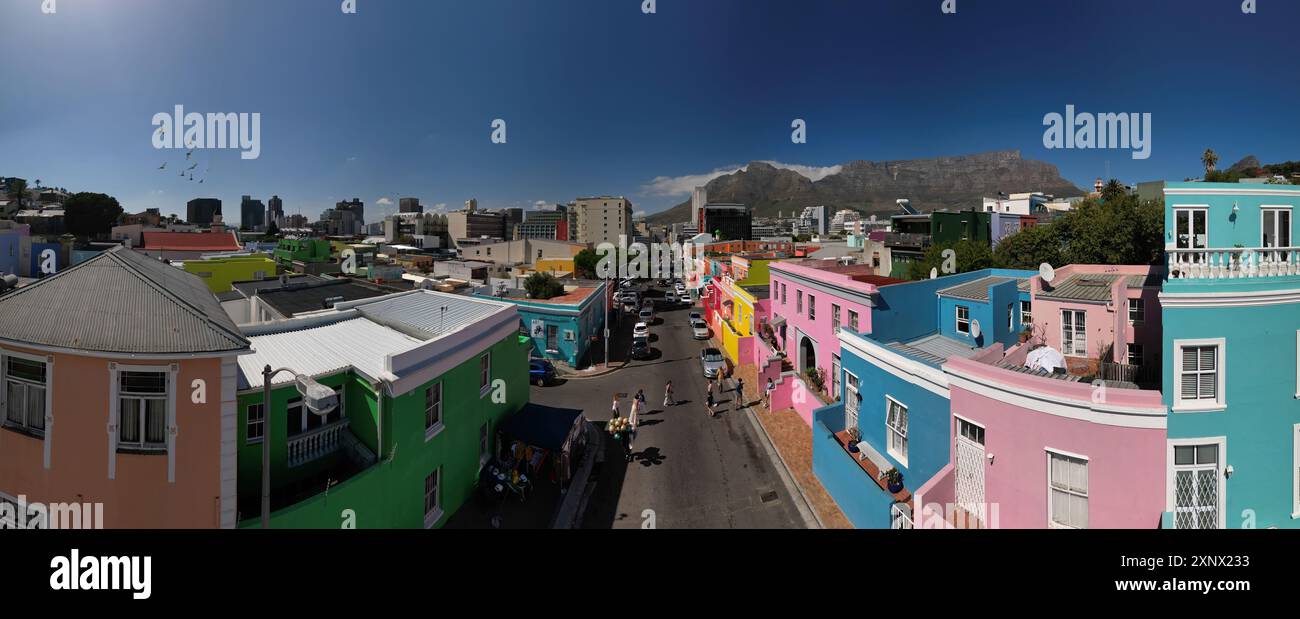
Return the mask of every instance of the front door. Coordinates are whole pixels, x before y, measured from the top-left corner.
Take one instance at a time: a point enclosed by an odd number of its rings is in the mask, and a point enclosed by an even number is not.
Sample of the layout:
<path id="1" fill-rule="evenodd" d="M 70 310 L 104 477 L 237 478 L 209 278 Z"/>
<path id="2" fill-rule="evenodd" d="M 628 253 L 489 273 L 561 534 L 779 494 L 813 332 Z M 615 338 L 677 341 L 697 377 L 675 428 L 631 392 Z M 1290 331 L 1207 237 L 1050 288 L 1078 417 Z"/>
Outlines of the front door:
<path id="1" fill-rule="evenodd" d="M 955 445 L 956 495 L 958 505 L 967 512 L 967 518 L 973 518 L 976 523 L 982 522 L 984 509 L 984 477 L 985 465 L 984 428 L 958 417 L 957 422 Z"/>
<path id="2" fill-rule="evenodd" d="M 845 430 L 851 430 L 859 427 L 859 411 L 860 405 L 858 393 L 858 378 L 851 373 L 845 372 L 844 402 L 845 420 Z"/>
<path id="3" fill-rule="evenodd" d="M 558 327 L 555 325 L 547 325 L 546 330 L 546 347 L 548 351 L 558 350 Z"/>

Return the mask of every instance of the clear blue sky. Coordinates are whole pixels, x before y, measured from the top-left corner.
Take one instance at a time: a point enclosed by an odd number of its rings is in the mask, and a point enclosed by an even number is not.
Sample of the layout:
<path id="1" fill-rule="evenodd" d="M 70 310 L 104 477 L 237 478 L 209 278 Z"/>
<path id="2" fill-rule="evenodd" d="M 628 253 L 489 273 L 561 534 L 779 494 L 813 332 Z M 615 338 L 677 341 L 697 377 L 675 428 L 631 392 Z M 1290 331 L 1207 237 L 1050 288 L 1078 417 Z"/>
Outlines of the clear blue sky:
<path id="1" fill-rule="evenodd" d="M 343 15 L 338 0 L 57 0 L 57 14 L 41 14 L 41 0 L 5 0 L 0 9 L 0 174 L 115 195 L 131 212 L 154 206 L 179 214 L 190 197 L 223 198 L 227 219 L 236 220 L 240 195 L 282 196 L 287 210 L 314 217 L 338 200 L 358 196 L 374 214 L 379 199 L 409 196 L 455 208 L 471 196 L 487 207 L 528 205 L 604 193 L 630 196 L 639 211 L 658 211 L 686 198 L 667 192 L 690 183 L 669 181 L 759 159 L 823 167 L 856 159 L 899 159 L 1011 149 L 1058 165 L 1066 177 L 1083 187 L 1106 171 L 1127 182 L 1197 176 L 1202 149 L 1213 146 L 1227 165 L 1250 153 L 1267 162 L 1300 158 L 1300 1 L 1258 0 L 1259 14 L 1242 15 L 1239 0 L 957 0 L 957 15 L 941 15 L 941 0 L 657 0 L 657 15 L 642 15 L 639 0 L 358 0 L 356 15 Z M 241 161 L 237 151 L 200 151 L 194 182 L 177 176 L 184 152 L 153 149 L 151 117 L 178 104 L 196 112 L 261 112 L 261 158 Z M 1042 117 L 1068 105 L 1091 112 L 1151 112 L 1154 132 L 1151 158 L 1136 162 L 1124 151 L 1045 150 Z M 508 122 L 508 144 L 495 146 L 489 140 L 494 117 Z M 808 144 L 791 144 L 790 121 L 808 121 Z"/>

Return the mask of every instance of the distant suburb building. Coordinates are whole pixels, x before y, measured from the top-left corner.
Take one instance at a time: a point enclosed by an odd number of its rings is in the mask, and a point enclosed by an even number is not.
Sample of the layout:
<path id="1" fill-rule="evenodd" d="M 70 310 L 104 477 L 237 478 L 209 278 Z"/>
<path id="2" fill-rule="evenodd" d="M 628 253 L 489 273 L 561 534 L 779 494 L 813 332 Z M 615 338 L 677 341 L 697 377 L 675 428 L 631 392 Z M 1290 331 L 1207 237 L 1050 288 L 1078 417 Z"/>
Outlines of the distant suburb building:
<path id="1" fill-rule="evenodd" d="M 142 235 L 143 239 L 139 252 L 152 258 L 166 260 L 189 260 L 200 259 L 206 254 L 242 251 L 242 246 L 234 232 L 190 232 L 144 231 Z"/>
<path id="2" fill-rule="evenodd" d="M 119 246 L 57 274 L 0 297 L 0 502 L 13 502 L 21 495 L 30 503 L 73 502 L 102 503 L 105 528 L 231 528 L 236 522 L 235 381 L 238 355 L 249 353 L 248 343 L 199 277 Z"/>
<path id="3" fill-rule="evenodd" d="M 619 244 L 621 234 L 629 238 L 633 235 L 632 220 L 632 203 L 624 197 L 601 196 L 576 199 L 573 204 L 577 226 L 576 242 L 597 245 L 604 243 Z"/>

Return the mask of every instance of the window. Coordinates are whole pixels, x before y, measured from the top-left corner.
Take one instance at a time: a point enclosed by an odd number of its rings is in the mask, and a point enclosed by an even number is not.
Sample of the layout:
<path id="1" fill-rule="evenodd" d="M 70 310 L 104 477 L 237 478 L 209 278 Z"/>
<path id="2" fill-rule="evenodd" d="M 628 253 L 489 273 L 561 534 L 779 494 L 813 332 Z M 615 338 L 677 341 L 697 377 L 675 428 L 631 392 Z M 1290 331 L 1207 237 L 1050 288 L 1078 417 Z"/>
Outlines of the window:
<path id="1" fill-rule="evenodd" d="M 1055 528 L 1083 529 L 1088 527 L 1088 459 L 1048 451 L 1049 497 L 1049 526 Z"/>
<path id="2" fill-rule="evenodd" d="M 955 315 L 956 313 L 956 332 L 963 334 L 970 334 L 970 327 L 969 308 L 964 306 L 956 306 Z"/>
<path id="3" fill-rule="evenodd" d="M 166 372 L 120 371 L 118 375 L 119 383 L 119 447 L 147 450 L 162 450 L 166 448 L 166 420 L 168 378 Z"/>
<path id="4" fill-rule="evenodd" d="M 796 296 L 796 313 L 801 313 L 803 305 L 803 292 L 797 289 Z"/>
<path id="5" fill-rule="evenodd" d="M 44 434 L 47 403 L 47 368 L 45 362 L 6 354 L 4 358 L 4 387 L 3 402 L 5 410 L 4 422 L 8 425 L 40 434 Z"/>
<path id="6" fill-rule="evenodd" d="M 1270 248 L 1289 247 L 1291 243 L 1291 208 L 1261 208 L 1261 247 Z"/>
<path id="7" fill-rule="evenodd" d="M 480 396 L 486 395 L 491 386 L 491 357 L 490 353 L 486 353 L 480 357 L 480 374 L 479 378 L 480 388 Z"/>
<path id="8" fill-rule="evenodd" d="M 1218 465 L 1220 445 L 1216 443 L 1172 445 L 1173 461 L 1171 487 L 1175 529 L 1219 529 L 1220 511 L 1220 487 L 1221 473 Z"/>
<path id="9" fill-rule="evenodd" d="M 488 422 L 481 425 L 479 434 L 480 452 L 480 464 L 487 462 L 491 459 L 491 450 L 490 431 Z"/>
<path id="10" fill-rule="evenodd" d="M 907 466 L 908 448 L 907 432 L 908 428 L 908 408 L 890 397 L 886 396 L 888 441 L 887 452 L 904 466 Z"/>
<path id="11" fill-rule="evenodd" d="M 424 502 L 425 512 L 425 524 L 426 528 L 433 526 L 442 515 L 442 511 L 440 507 L 440 468 L 435 470 L 426 477 L 425 482 Z"/>
<path id="12" fill-rule="evenodd" d="M 840 305 L 832 304 L 832 313 L 831 317 L 832 325 L 832 331 L 837 332 L 841 325 L 841 310 Z"/>
<path id="13" fill-rule="evenodd" d="M 425 391 L 425 408 L 426 436 L 433 434 L 442 426 L 442 383 L 440 382 L 427 387 Z"/>
<path id="14" fill-rule="evenodd" d="M 249 407 L 247 411 L 246 436 L 246 441 L 248 444 L 259 443 L 263 440 L 265 428 L 265 410 L 263 404 L 256 404 Z"/>
<path id="15" fill-rule="evenodd" d="M 1015 320 L 1014 303 L 1012 304 L 1008 304 L 1007 308 L 1008 326 L 1008 331 L 1014 332 L 1014 322 Z"/>
<path id="16" fill-rule="evenodd" d="M 855 332 L 859 332 L 859 316 L 857 312 L 850 309 L 848 313 L 849 321 L 849 327 L 851 331 Z"/>
<path id="17" fill-rule="evenodd" d="M 1140 298 L 1129 299 L 1129 323 L 1135 325 L 1139 325 L 1143 323 L 1145 314 L 1144 304 L 1144 300 Z"/>
<path id="18" fill-rule="evenodd" d="M 845 429 L 860 428 L 859 419 L 860 398 L 858 389 L 859 385 L 859 379 L 852 373 L 845 371 L 844 376 Z"/>
<path id="19" fill-rule="evenodd" d="M 1139 366 L 1143 365 L 1143 346 L 1140 344 L 1129 344 L 1128 348 L 1127 361 L 1129 365 Z"/>
<path id="20" fill-rule="evenodd" d="M 1221 370 L 1221 355 L 1222 345 L 1205 342 L 1182 344 L 1176 341 L 1175 348 L 1178 352 L 1178 371 L 1176 375 L 1176 392 L 1178 401 L 1175 405 L 1185 404 L 1195 408 L 1221 404 L 1223 400 L 1222 385 L 1224 376 Z"/>
<path id="21" fill-rule="evenodd" d="M 957 418 L 958 436 L 976 444 L 981 445 L 985 445 L 985 429 L 981 426 L 961 418 Z"/>
<path id="22" fill-rule="evenodd" d="M 810 321 L 815 319 L 815 296 L 810 294 L 808 297 L 808 316 Z"/>
<path id="23" fill-rule="evenodd" d="M 786 284 L 780 284 L 781 297 L 783 305 L 788 303 L 788 297 Z"/>
<path id="24" fill-rule="evenodd" d="M 1027 326 L 1032 324 L 1031 301 L 1020 301 L 1020 319 L 1022 327 Z"/>
<path id="25" fill-rule="evenodd" d="M 1085 312 L 1078 310 L 1062 310 L 1062 354 L 1074 356 L 1086 356 L 1087 352 Z"/>
<path id="26" fill-rule="evenodd" d="M 1208 210 L 1203 207 L 1198 208 L 1175 208 L 1175 243 L 1177 249 L 1202 249 L 1207 247 L 1207 216 Z"/>

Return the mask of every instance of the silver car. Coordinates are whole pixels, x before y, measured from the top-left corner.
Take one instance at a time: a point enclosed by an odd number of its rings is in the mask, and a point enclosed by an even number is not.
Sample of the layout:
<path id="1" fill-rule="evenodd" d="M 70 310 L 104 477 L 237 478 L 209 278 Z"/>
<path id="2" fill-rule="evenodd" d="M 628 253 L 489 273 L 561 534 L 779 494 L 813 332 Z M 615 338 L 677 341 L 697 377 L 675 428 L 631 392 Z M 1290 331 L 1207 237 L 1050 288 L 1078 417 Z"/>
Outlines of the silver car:
<path id="1" fill-rule="evenodd" d="M 698 340 L 704 340 L 709 338 L 709 327 L 703 320 L 693 320 L 691 323 L 693 337 Z"/>
<path id="2" fill-rule="evenodd" d="M 710 379 L 718 377 L 725 366 L 725 361 L 721 352 L 715 348 L 706 348 L 701 351 L 700 356 L 704 377 Z"/>

